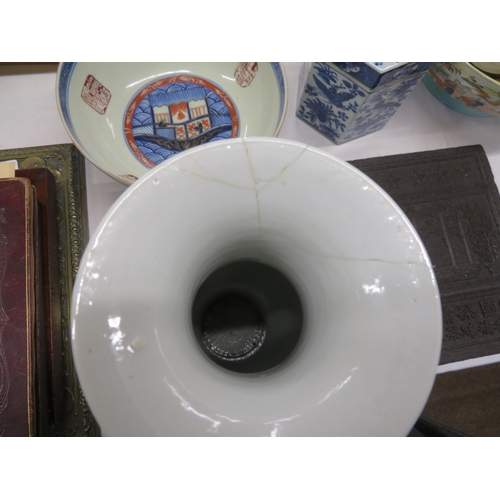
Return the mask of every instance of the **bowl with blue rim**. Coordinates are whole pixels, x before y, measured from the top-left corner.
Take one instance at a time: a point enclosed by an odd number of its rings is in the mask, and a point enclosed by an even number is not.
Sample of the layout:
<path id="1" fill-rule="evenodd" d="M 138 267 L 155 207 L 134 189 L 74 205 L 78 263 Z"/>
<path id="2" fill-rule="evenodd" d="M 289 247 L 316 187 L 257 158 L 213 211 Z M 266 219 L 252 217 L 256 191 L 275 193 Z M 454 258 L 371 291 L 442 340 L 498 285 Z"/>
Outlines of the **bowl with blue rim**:
<path id="1" fill-rule="evenodd" d="M 203 63 L 90 63 L 63 62 L 59 65 L 56 81 L 56 100 L 61 119 L 74 144 L 90 162 L 111 177 L 125 184 L 131 184 L 157 165 L 177 154 L 202 144 L 238 137 L 278 137 L 286 114 L 288 95 L 286 76 L 282 63 L 245 62 Z"/>

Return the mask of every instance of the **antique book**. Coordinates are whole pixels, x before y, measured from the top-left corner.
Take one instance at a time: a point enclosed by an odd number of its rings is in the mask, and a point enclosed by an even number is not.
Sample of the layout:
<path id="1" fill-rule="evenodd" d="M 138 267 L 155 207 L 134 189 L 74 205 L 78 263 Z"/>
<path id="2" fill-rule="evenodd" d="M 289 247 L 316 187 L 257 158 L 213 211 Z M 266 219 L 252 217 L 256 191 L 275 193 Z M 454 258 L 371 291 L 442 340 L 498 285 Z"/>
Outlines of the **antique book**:
<path id="1" fill-rule="evenodd" d="M 39 223 L 35 226 L 40 228 L 39 235 L 40 254 L 37 267 L 39 274 L 37 282 L 40 286 L 37 292 L 41 299 L 37 301 L 37 311 L 40 318 L 40 329 L 44 332 L 38 340 L 39 345 L 37 364 L 40 374 L 37 378 L 39 385 L 47 382 L 43 391 L 49 407 L 50 418 L 53 423 L 61 421 L 64 412 L 62 350 L 61 304 L 59 280 L 59 232 L 57 220 L 55 176 L 46 168 L 23 168 L 15 171 L 15 176 L 28 178 L 35 189 L 39 214 Z"/>
<path id="2" fill-rule="evenodd" d="M 45 299 L 44 266 L 42 251 L 43 243 L 43 232 L 41 207 L 37 199 L 35 186 L 31 185 L 33 196 L 33 236 L 32 240 L 33 266 L 33 286 L 34 301 L 33 305 L 34 311 L 33 339 L 34 349 L 33 361 L 34 365 L 35 416 L 35 436 L 46 435 L 50 430 L 51 426 L 49 404 L 48 356 L 47 345 L 47 328 L 46 319 L 47 315 Z"/>
<path id="3" fill-rule="evenodd" d="M 34 246 L 35 196 L 30 181 L 26 179 L 7 178 L 0 180 L 0 436 L 34 436 L 36 432 L 35 357 L 35 282 Z"/>
<path id="4" fill-rule="evenodd" d="M 444 364 L 499 353 L 500 349 L 500 197 L 486 154 L 480 145 L 469 146 L 351 161 L 353 165 L 365 173 L 384 189 L 404 211 L 416 229 L 428 252 L 434 268 L 441 297 L 443 316 L 443 342 L 440 364 Z"/>
<path id="5" fill-rule="evenodd" d="M 72 358 L 70 331 L 71 292 L 82 253 L 88 240 L 87 208 L 86 201 L 85 164 L 83 156 L 72 143 L 46 146 L 4 150 L 0 151 L 0 161 L 17 160 L 20 170 L 38 168 L 48 169 L 55 179 L 55 199 L 57 224 L 60 304 L 58 308 L 54 305 L 55 310 L 59 309 L 59 320 L 54 320 L 55 325 L 59 322 L 61 327 L 62 353 L 60 357 L 54 352 L 53 356 L 55 365 L 60 364 L 62 375 L 61 390 L 52 388 L 53 394 L 60 396 L 60 410 L 62 414 L 48 434 L 50 436 L 100 436 L 100 430 L 88 407 L 78 381 Z M 57 365 L 54 370 L 58 370 Z"/>

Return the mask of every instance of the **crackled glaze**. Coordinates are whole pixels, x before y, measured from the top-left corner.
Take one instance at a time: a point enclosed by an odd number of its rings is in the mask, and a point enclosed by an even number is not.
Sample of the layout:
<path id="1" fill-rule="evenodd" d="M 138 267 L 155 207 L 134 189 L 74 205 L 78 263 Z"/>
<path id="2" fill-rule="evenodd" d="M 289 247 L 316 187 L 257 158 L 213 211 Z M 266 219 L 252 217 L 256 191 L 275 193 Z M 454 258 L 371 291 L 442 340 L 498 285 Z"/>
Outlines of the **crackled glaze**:
<path id="1" fill-rule="evenodd" d="M 441 346 L 441 311 L 438 291 L 431 265 L 420 239 L 400 209 L 378 186 L 350 165 L 307 145 L 279 139 L 231 139 L 195 148 L 156 167 L 125 192 L 108 213 L 93 236 L 82 259 L 74 290 L 72 324 L 73 351 L 80 382 L 105 435 L 271 436 L 302 435 L 406 435 L 418 417 L 432 388 Z M 215 364 L 201 350 L 191 329 L 191 306 L 197 289 L 211 271 L 226 263 L 241 259 L 258 260 L 279 270 L 295 285 L 304 309 L 304 328 L 296 349 L 282 364 L 258 375 L 230 372 Z"/>

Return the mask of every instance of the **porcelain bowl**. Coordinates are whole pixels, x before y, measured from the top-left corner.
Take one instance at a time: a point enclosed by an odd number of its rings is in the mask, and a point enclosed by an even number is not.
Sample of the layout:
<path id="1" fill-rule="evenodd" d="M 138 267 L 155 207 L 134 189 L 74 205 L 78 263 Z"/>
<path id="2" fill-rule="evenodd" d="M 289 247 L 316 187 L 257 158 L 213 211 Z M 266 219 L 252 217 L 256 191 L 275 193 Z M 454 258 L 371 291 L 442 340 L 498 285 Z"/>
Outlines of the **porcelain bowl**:
<path id="1" fill-rule="evenodd" d="M 75 144 L 88 160 L 110 176 L 123 183 L 130 184 L 161 162 L 182 151 L 205 143 L 230 138 L 255 136 L 270 137 L 277 136 L 284 120 L 287 106 L 287 85 L 283 65 L 279 63 L 63 63 L 59 65 L 56 82 L 56 100 L 63 124 Z"/>
<path id="2" fill-rule="evenodd" d="M 126 190 L 106 215 L 85 249 L 75 282 L 72 303 L 72 347 L 79 380 L 91 410 L 106 436 L 406 436 L 417 420 L 431 391 L 440 355 L 442 330 L 440 298 L 433 270 L 423 244 L 403 212 L 381 188 L 350 164 L 303 144 L 278 139 L 252 138 L 223 141 L 194 148 L 159 165 Z M 291 333 L 300 321 L 300 337 L 286 358 L 263 370 L 234 370 L 258 355 L 244 346 L 243 355 L 222 365 L 209 356 L 197 338 L 193 309 L 201 289 L 220 268 L 244 262 L 269 266 L 289 279 L 301 302 L 287 313 L 279 290 L 269 307 L 269 336 L 273 320 L 283 349 L 290 347 Z M 255 341 L 250 349 L 265 348 L 267 336 L 261 348 Z M 250 336 L 262 338 L 258 330 Z"/>
<path id="3" fill-rule="evenodd" d="M 500 82 L 484 73 L 469 62 L 458 62 L 448 63 L 434 63 L 422 80 L 430 92 L 441 102 L 452 109 L 468 115 L 485 117 L 490 116 L 500 116 Z"/>

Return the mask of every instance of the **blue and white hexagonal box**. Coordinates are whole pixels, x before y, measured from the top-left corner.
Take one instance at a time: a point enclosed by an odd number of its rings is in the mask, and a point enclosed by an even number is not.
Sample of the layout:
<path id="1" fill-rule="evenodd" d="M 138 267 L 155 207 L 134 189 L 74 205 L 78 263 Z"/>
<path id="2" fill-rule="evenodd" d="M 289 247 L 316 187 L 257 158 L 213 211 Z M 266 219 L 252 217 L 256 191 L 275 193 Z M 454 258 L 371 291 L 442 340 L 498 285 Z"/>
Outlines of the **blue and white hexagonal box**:
<path id="1" fill-rule="evenodd" d="M 313 127 L 320 133 L 336 144 L 341 144 L 377 131 L 384 127 L 410 92 L 425 74 L 432 63 L 415 63 L 356 63 L 350 62 L 340 63 L 314 62 L 304 64 L 301 70 L 296 116 Z"/>

